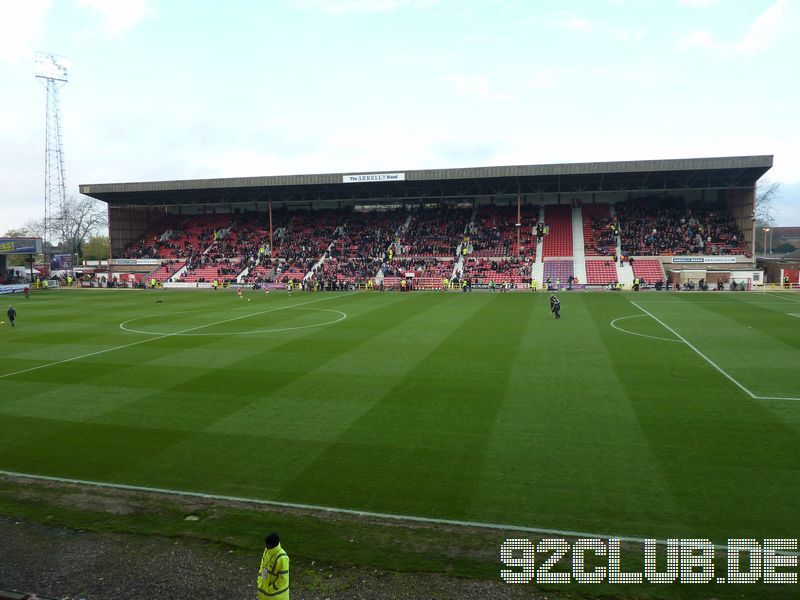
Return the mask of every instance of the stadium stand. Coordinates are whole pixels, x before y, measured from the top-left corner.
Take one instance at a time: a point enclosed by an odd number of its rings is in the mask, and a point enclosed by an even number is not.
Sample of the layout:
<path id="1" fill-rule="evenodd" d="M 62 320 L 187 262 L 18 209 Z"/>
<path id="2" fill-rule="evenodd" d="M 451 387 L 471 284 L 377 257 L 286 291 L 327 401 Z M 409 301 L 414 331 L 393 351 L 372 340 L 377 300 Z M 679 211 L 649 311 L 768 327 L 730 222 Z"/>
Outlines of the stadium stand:
<path id="1" fill-rule="evenodd" d="M 152 273 L 147 277 L 148 280 L 153 279 L 162 283 L 166 281 L 170 278 L 186 264 L 182 261 L 171 259 L 162 261 L 161 265 Z"/>
<path id="2" fill-rule="evenodd" d="M 399 210 L 389 211 L 353 212 L 342 215 L 341 234 L 334 242 L 330 252 L 330 257 L 361 258 L 383 258 L 390 244 L 395 241 L 398 231 L 407 219 L 407 213 Z"/>
<path id="3" fill-rule="evenodd" d="M 159 256 L 166 258 L 184 258 L 189 259 L 194 255 L 202 253 L 209 245 L 213 243 L 219 231 L 228 227 L 231 222 L 231 215 L 204 215 L 188 217 L 182 224 L 171 230 L 166 232 L 158 242 L 158 248 Z"/>
<path id="4" fill-rule="evenodd" d="M 465 231 L 471 215 L 471 209 L 451 206 L 430 209 L 418 208 L 410 212 L 411 219 L 408 226 L 400 236 L 400 242 L 395 244 L 396 254 L 383 265 L 383 276 L 391 278 L 404 277 L 407 272 L 414 272 L 414 289 L 439 289 L 442 284 L 442 278 L 451 278 L 457 246 L 464 240 Z"/>
<path id="5" fill-rule="evenodd" d="M 618 277 L 615 262 L 610 259 L 590 259 L 585 261 L 587 278 L 586 283 L 596 285 L 607 285 L 618 280 Z"/>
<path id="6" fill-rule="evenodd" d="M 558 280 L 563 287 L 567 285 L 569 277 L 574 275 L 574 268 L 572 260 L 544 260 L 544 267 L 543 276 L 546 282 L 548 277 L 550 277 L 552 285 L 555 285 Z"/>
<path id="7" fill-rule="evenodd" d="M 569 257 L 573 256 L 572 222 L 572 207 L 569 205 L 547 205 L 545 209 L 544 224 L 549 227 L 549 233 L 544 236 L 543 247 L 543 257 Z"/>
<path id="8" fill-rule="evenodd" d="M 414 273 L 415 288 L 419 289 L 441 288 L 443 278 L 450 278 L 453 268 L 453 260 L 434 257 L 402 258 L 393 259 L 383 265 L 383 273 L 386 278 L 400 278 L 405 277 L 407 273 Z"/>
<path id="9" fill-rule="evenodd" d="M 721 204 L 697 202 L 687 206 L 681 197 L 641 197 L 630 199 L 615 206 L 620 228 L 622 252 L 626 255 L 640 256 L 645 255 L 673 255 L 696 254 L 714 255 L 725 254 L 744 254 L 743 235 L 736 227 L 731 216 Z"/>
<path id="10" fill-rule="evenodd" d="M 417 209 L 411 213 L 412 218 L 408 228 L 402 235 L 397 254 L 401 256 L 415 258 L 427 258 L 452 259 L 455 255 L 457 246 L 462 240 L 466 226 L 470 218 L 471 210 L 457 207 L 447 207 L 434 209 Z"/>
<path id="11" fill-rule="evenodd" d="M 616 232 L 617 228 L 616 219 L 612 218 L 609 205 L 605 203 L 599 204 L 582 204 L 583 229 L 585 250 L 586 256 L 610 256 L 616 253 Z"/>
<path id="12" fill-rule="evenodd" d="M 520 212 L 520 240 L 519 244 L 522 248 L 522 253 L 517 245 L 517 209 L 515 205 L 501 207 L 490 205 L 478 207 L 474 220 L 474 226 L 469 233 L 469 240 L 471 247 L 471 256 L 477 258 L 497 258 L 523 255 L 533 257 L 536 251 L 536 245 L 533 232 L 538 220 L 539 206 L 522 206 Z"/>
<path id="13" fill-rule="evenodd" d="M 247 283 L 257 283 L 261 284 L 274 282 L 275 272 L 275 263 L 270 259 L 268 258 L 258 264 L 251 266 L 247 275 L 243 280 Z"/>
<path id="14" fill-rule="evenodd" d="M 330 209 L 310 211 L 298 211 L 292 214 L 289 224 L 272 251 L 272 256 L 289 260 L 304 259 L 320 259 L 332 241 L 342 218 L 342 211 Z"/>
<path id="15" fill-rule="evenodd" d="M 413 274 L 416 289 L 440 288 L 443 278 L 452 278 L 459 243 L 467 244 L 461 276 L 477 282 L 528 284 L 536 254 L 536 227 L 540 207 L 528 205 L 521 208 L 521 227 L 516 227 L 517 209 L 515 205 L 498 206 L 493 204 L 472 209 L 460 206 L 384 210 L 372 209 L 276 210 L 273 214 L 273 248 L 269 247 L 269 222 L 266 213 L 243 212 L 203 215 L 167 216 L 127 247 L 126 256 L 162 259 L 160 265 L 144 278 L 166 282 L 182 269 L 180 282 L 241 281 L 261 284 L 305 280 L 324 289 L 337 289 L 363 283 L 379 274 L 385 277 L 384 286 L 391 287 L 408 274 Z M 664 272 L 659 260 L 638 257 L 681 254 L 743 254 L 742 236 L 721 204 L 702 202 L 686 204 L 681 197 L 641 196 L 616 203 L 614 216 L 608 203 L 580 205 L 586 258 L 586 285 L 607 285 L 619 277 L 615 261 L 602 258 L 615 256 L 618 231 L 623 256 L 634 256 L 633 275 L 647 281 L 664 280 Z M 572 224 L 573 206 L 561 204 L 544 206 L 543 277 L 566 284 L 573 271 Z"/>
<path id="16" fill-rule="evenodd" d="M 276 280 L 283 283 L 290 281 L 297 282 L 302 280 L 311 269 L 316 261 L 316 259 L 297 259 L 292 261 L 279 260 L 276 269 Z"/>
<path id="17" fill-rule="evenodd" d="M 401 283 L 401 277 L 392 276 L 390 277 L 383 277 L 383 284 L 386 289 L 391 289 L 395 290 L 400 289 Z"/>
<path id="18" fill-rule="evenodd" d="M 648 283 L 660 281 L 665 281 L 665 276 L 661 261 L 657 259 L 646 259 L 638 258 L 633 261 L 632 266 L 634 277 L 637 277 Z"/>
<path id="19" fill-rule="evenodd" d="M 409 215 L 405 212 L 400 210 L 375 211 L 353 211 L 342 214 L 340 218 L 341 225 L 339 234 L 331 246 L 328 258 L 323 265 L 321 271 L 315 274 L 315 279 L 320 280 L 324 289 L 330 289 L 332 284 L 331 279 L 341 283 L 351 284 L 358 283 L 364 284 L 367 280 L 375 277 L 387 258 L 387 250 L 396 240 L 399 231 Z"/>
<path id="20" fill-rule="evenodd" d="M 509 258 L 493 260 L 469 257 L 466 262 L 464 268 L 464 277 L 472 280 L 479 284 L 483 284 L 491 281 L 497 284 L 511 283 L 515 285 L 528 284 L 531 278 L 531 261 L 527 259 Z"/>
<path id="21" fill-rule="evenodd" d="M 342 283 L 351 284 L 365 284 L 368 279 L 373 279 L 382 265 L 382 260 L 379 258 L 373 258 L 344 257 L 340 258 L 332 258 L 324 263 L 321 268 L 315 275 L 315 279 L 321 281 L 324 289 L 331 289 L 328 280 L 335 280 L 341 285 Z"/>
<path id="22" fill-rule="evenodd" d="M 132 259 L 168 257 L 164 252 L 159 252 L 162 238 L 168 238 L 172 230 L 180 228 L 179 227 L 187 218 L 179 215 L 168 215 L 160 219 L 156 225 L 145 232 L 140 239 L 130 244 L 126 250 L 122 253 L 121 257 Z"/>

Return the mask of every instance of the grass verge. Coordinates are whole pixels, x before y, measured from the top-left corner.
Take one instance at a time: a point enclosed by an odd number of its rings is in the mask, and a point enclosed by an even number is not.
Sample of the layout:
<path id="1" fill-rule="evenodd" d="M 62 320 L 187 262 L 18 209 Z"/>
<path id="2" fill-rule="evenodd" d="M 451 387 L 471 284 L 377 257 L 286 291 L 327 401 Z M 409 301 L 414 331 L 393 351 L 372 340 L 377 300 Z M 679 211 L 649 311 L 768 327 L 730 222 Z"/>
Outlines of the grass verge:
<path id="1" fill-rule="evenodd" d="M 259 556 L 265 532 L 279 530 L 293 559 L 301 568 L 316 561 L 400 573 L 431 573 L 465 578 L 499 581 L 499 549 L 504 539 L 523 536 L 537 543 L 542 537 L 503 531 L 388 521 L 334 514 L 180 497 L 163 494 L 128 491 L 0 476 L 0 514 L 75 530 L 122 533 L 198 540 L 219 544 L 239 552 Z M 523 586 L 559 598 L 797 598 L 798 585 L 607 585 L 530 585 Z M 623 548 L 623 570 L 641 571 L 642 546 L 627 543 Z M 725 557 L 718 552 L 716 568 L 724 571 Z M 568 556 L 554 570 L 569 570 Z M 587 571 L 602 563 L 587 563 Z M 311 586 L 314 578 L 304 577 Z M 541 565 L 542 557 L 537 556 L 537 565 Z"/>

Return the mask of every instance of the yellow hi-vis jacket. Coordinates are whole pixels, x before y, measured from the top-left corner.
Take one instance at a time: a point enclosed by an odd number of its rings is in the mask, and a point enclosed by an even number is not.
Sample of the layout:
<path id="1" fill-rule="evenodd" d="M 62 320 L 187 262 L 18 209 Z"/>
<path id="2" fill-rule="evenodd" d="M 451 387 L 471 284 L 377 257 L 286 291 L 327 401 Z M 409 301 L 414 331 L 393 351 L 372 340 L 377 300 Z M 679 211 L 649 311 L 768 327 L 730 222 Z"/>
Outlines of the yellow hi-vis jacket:
<path id="1" fill-rule="evenodd" d="M 289 558 L 279 543 L 275 548 L 265 550 L 262 559 L 259 574 L 257 579 L 259 600 L 289 600 Z"/>

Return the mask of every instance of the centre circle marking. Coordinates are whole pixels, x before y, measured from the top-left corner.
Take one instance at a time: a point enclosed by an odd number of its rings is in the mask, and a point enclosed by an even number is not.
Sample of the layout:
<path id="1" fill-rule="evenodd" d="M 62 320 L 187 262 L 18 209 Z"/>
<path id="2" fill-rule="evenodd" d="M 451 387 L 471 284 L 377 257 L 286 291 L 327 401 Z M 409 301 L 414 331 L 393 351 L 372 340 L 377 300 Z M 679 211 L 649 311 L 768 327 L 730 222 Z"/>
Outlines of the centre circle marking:
<path id="1" fill-rule="evenodd" d="M 289 327 L 261 329 L 237 332 L 215 333 L 171 332 L 148 331 L 127 327 L 129 323 L 142 320 L 177 314 L 184 314 L 192 312 L 207 312 L 203 309 L 196 309 L 181 311 L 174 311 L 132 318 L 120 323 L 119 328 L 127 332 L 161 336 L 181 336 L 185 337 L 249 335 L 268 333 L 275 333 L 327 326 L 343 321 L 347 318 L 347 314 L 342 311 L 333 309 L 319 308 L 288 307 L 284 310 L 302 310 L 335 313 L 337 317 L 324 322 L 307 325 Z M 227 322 L 223 321 L 219 323 L 210 323 L 206 325 L 200 325 L 194 328 L 209 327 Z M 278 311 L 265 311 L 261 313 L 253 313 L 254 316 Z"/>
<path id="2" fill-rule="evenodd" d="M 625 329 L 616 325 L 616 322 L 626 319 L 642 317 L 647 316 L 643 314 L 638 314 L 636 315 L 631 315 L 615 318 L 610 323 L 611 327 L 621 332 L 642 337 L 663 341 L 676 342 L 680 343 L 681 341 L 677 339 L 668 338 L 640 333 Z"/>

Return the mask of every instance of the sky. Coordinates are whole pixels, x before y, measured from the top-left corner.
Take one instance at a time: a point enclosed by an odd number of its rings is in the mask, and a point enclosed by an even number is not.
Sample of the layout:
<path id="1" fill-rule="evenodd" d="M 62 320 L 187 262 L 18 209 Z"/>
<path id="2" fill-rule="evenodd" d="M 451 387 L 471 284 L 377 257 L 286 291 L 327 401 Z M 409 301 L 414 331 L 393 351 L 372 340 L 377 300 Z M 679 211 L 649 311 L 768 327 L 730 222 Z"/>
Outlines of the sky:
<path id="1" fill-rule="evenodd" d="M 59 89 L 67 195 L 78 195 L 78 184 L 114 182 L 338 172 L 385 171 L 478 166 L 773 154 L 774 166 L 766 177 L 781 184 L 776 225 L 800 226 L 800 0 L 225 0 L 0 0 L 0 233 L 41 217 L 44 211 L 45 87 L 34 76 L 34 52 L 59 54 L 69 66 L 69 82 Z"/>

